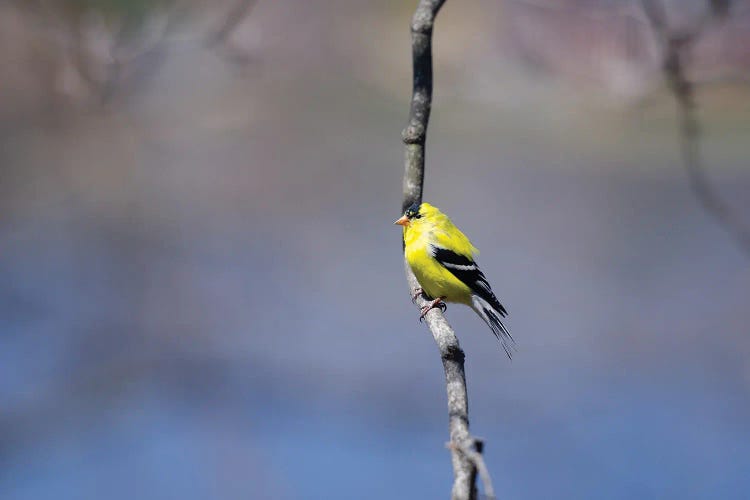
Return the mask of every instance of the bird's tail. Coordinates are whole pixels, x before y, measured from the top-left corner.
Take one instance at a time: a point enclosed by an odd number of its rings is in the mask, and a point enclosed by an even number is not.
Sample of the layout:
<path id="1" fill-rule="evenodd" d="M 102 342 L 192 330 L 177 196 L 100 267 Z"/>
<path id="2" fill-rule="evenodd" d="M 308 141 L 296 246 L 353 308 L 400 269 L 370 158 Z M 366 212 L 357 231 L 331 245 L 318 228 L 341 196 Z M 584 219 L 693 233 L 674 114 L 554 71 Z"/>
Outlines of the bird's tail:
<path id="1" fill-rule="evenodd" d="M 506 354 L 510 358 L 512 358 L 512 353 L 515 349 L 515 342 L 510 333 L 500 319 L 506 315 L 505 310 L 499 310 L 492 306 L 488 301 L 477 295 L 472 295 L 471 307 L 487 324 L 491 329 L 494 335 L 499 339 Z"/>

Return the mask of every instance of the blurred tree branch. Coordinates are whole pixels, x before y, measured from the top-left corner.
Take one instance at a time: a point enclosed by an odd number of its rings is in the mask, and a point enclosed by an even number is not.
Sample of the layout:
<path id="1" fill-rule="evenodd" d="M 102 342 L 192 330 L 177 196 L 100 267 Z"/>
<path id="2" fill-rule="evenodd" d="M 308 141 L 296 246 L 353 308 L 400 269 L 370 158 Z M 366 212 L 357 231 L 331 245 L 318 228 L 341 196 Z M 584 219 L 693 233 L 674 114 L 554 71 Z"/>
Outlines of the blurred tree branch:
<path id="1" fill-rule="evenodd" d="M 75 73 L 101 103 L 106 104 L 127 88 L 140 84 L 158 70 L 168 54 L 177 50 L 198 50 L 202 48 L 215 50 L 217 55 L 237 64 L 246 64 L 250 58 L 242 49 L 230 45 L 229 38 L 247 18 L 257 0 L 232 0 L 227 12 L 221 16 L 220 26 L 203 35 L 178 38 L 175 34 L 191 15 L 197 15 L 200 8 L 198 4 L 184 0 L 137 0 L 125 2 L 118 0 L 56 0 L 52 1 L 32 0 L 15 0 L 16 7 L 33 15 L 40 33 L 58 42 Z M 216 2 L 219 9 L 226 8 L 223 3 Z"/>
<path id="2" fill-rule="evenodd" d="M 465 355 L 460 346 L 456 334 L 438 309 L 434 309 L 425 316 L 425 320 L 439 349 L 446 378 L 449 416 L 450 444 L 454 474 L 454 483 L 452 489 L 452 500 L 467 500 L 477 498 L 476 482 L 477 470 L 481 471 L 485 492 L 488 498 L 494 497 L 491 481 L 482 457 L 483 444 L 469 434 L 468 405 L 464 366 Z M 421 203 L 424 175 L 426 133 L 431 107 L 433 78 L 432 73 L 432 34 L 435 18 L 445 0 L 420 0 L 411 22 L 411 34 L 413 65 L 413 93 L 410 108 L 409 121 L 401 136 L 405 145 L 405 169 L 403 183 L 403 195 L 402 212 L 413 203 Z M 409 265 L 405 262 L 406 276 L 410 291 L 420 287 Z M 420 308 L 428 302 L 420 296 L 415 300 Z"/>
<path id="3" fill-rule="evenodd" d="M 226 44 L 228 39 L 237 28 L 245 19 L 257 2 L 257 0 L 238 0 L 228 12 L 219 28 L 214 32 L 210 34 L 207 40 L 207 46 L 213 47 L 219 44 Z"/>
<path id="4" fill-rule="evenodd" d="M 224 57 L 228 60 L 237 64 L 247 64 L 250 60 L 249 55 L 243 50 L 237 47 L 231 43 L 230 39 L 232 35 L 245 20 L 257 3 L 257 0 L 237 0 L 233 7 L 229 10 L 219 28 L 210 34 L 206 41 L 206 46 L 211 49 L 215 49 L 219 55 Z"/>
<path id="5" fill-rule="evenodd" d="M 691 27 L 679 30 L 670 28 L 663 0 L 641 0 L 641 4 L 656 39 L 660 52 L 664 78 L 677 104 L 681 153 L 692 191 L 705 211 L 715 218 L 730 234 L 734 238 L 740 249 L 750 256 L 750 229 L 714 189 L 705 173 L 700 147 L 700 124 L 696 115 L 695 94 L 694 85 L 686 75 L 686 67 L 692 48 L 711 24 L 722 21 L 730 14 L 730 0 L 708 0 L 708 8 L 704 15 Z"/>
<path id="6" fill-rule="evenodd" d="M 133 33 L 139 31 L 139 20 L 128 15 L 120 21 L 120 25 L 113 37 L 113 41 L 109 49 L 109 60 L 107 64 L 107 74 L 101 86 L 101 103 L 106 104 L 114 97 L 123 81 L 126 73 L 137 73 L 139 68 L 145 66 L 145 61 L 152 61 L 151 69 L 155 71 L 164 61 L 164 53 L 169 37 L 185 14 L 176 3 L 170 5 L 162 14 L 163 22 L 147 39 L 146 44 L 142 41 L 132 48 L 131 40 Z"/>

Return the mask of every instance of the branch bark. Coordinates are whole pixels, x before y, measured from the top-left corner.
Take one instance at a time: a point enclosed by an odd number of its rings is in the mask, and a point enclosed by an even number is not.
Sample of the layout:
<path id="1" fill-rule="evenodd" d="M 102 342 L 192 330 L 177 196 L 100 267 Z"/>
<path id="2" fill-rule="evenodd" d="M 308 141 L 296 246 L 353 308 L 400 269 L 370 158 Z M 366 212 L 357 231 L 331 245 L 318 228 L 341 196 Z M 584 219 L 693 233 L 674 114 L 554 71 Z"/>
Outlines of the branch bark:
<path id="1" fill-rule="evenodd" d="M 740 250 L 750 257 L 750 228 L 742 221 L 711 184 L 705 172 L 700 146 L 700 124 L 696 115 L 695 94 L 694 84 L 686 76 L 685 67 L 692 48 L 703 34 L 708 26 L 715 21 L 723 21 L 728 14 L 729 8 L 729 0 L 710 0 L 706 14 L 692 28 L 679 31 L 670 27 L 662 0 L 641 0 L 641 4 L 656 39 L 662 61 L 662 69 L 666 83 L 676 102 L 681 154 L 692 192 L 704 210 L 716 220 L 735 240 Z"/>
<path id="2" fill-rule="evenodd" d="M 450 445 L 454 475 L 452 500 L 472 500 L 477 498 L 476 480 L 478 463 L 483 475 L 489 477 L 481 455 L 482 446 L 469 434 L 468 405 L 464 366 L 465 356 L 455 333 L 439 309 L 433 309 L 424 317 L 439 350 L 445 374 L 449 416 Z M 410 108 L 409 121 L 401 136 L 405 145 L 405 168 L 403 182 L 403 193 L 402 212 L 414 203 L 421 203 L 424 177 L 426 133 L 431 109 L 433 78 L 432 71 L 432 34 L 435 19 L 445 0 L 420 0 L 411 22 L 411 37 L 413 61 L 413 92 Z M 405 260 L 405 270 L 410 292 L 420 287 L 418 282 Z M 491 483 L 485 482 L 485 492 L 488 496 L 493 494 Z M 415 301 L 420 308 L 428 302 L 420 296 Z"/>
<path id="3" fill-rule="evenodd" d="M 448 443 L 447 447 L 450 449 L 457 449 L 474 464 L 482 481 L 486 499 L 495 499 L 494 489 L 489 471 L 485 463 L 482 455 L 484 444 L 482 440 L 474 438 L 471 442 L 464 442 L 460 444 Z M 472 484 L 475 479 L 474 477 Z"/>

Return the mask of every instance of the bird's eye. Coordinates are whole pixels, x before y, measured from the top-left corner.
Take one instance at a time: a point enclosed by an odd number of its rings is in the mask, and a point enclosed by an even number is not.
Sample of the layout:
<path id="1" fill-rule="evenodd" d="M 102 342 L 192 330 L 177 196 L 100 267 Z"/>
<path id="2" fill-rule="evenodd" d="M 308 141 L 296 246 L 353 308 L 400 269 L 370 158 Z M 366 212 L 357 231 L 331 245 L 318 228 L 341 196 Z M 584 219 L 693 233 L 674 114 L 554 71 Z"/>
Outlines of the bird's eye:
<path id="1" fill-rule="evenodd" d="M 419 214 L 414 214 L 414 218 L 419 219 L 423 216 Z"/>

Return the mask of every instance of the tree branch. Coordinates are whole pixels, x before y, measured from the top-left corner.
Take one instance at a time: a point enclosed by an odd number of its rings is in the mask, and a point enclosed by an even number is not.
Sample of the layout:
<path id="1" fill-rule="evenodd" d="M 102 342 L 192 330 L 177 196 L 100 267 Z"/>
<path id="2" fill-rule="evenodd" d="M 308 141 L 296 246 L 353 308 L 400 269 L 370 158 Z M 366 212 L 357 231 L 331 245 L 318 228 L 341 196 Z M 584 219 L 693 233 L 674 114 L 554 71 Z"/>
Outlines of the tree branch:
<path id="1" fill-rule="evenodd" d="M 405 167 L 403 183 L 403 195 L 402 212 L 414 203 L 421 203 L 424 175 L 426 133 L 431 109 L 432 89 L 432 34 L 435 18 L 445 0 L 420 0 L 411 22 L 411 36 L 413 59 L 413 89 L 408 126 L 403 130 L 402 137 L 405 147 Z M 466 443 L 476 443 L 469 433 L 468 406 L 464 367 L 464 355 L 454 331 L 438 309 L 433 309 L 425 315 L 425 320 L 439 349 L 445 374 L 449 415 L 449 426 L 454 476 L 452 491 L 452 500 L 471 500 L 477 498 L 476 482 L 477 466 L 481 462 L 482 475 L 489 477 L 483 461 L 475 459 L 477 454 L 481 460 L 481 446 L 475 451 L 467 453 Z M 409 265 L 405 262 L 406 275 L 410 292 L 420 287 Z M 415 301 L 420 308 L 428 302 L 420 296 Z M 491 481 L 485 487 L 485 494 L 492 494 Z"/>
<path id="2" fill-rule="evenodd" d="M 224 19 L 221 25 L 214 33 L 210 34 L 207 40 L 207 46 L 211 48 L 221 44 L 225 44 L 231 35 L 246 18 L 258 0 L 238 0 L 227 14 Z"/>
<path id="3" fill-rule="evenodd" d="M 228 12 L 221 25 L 214 33 L 210 34 L 206 42 L 207 48 L 216 50 L 217 54 L 231 62 L 240 65 L 245 65 L 251 62 L 251 55 L 231 42 L 230 38 L 246 19 L 256 4 L 258 0 L 237 0 L 232 9 Z"/>
<path id="4" fill-rule="evenodd" d="M 457 449 L 472 462 L 478 472 L 483 484 L 486 500 L 495 500 L 494 489 L 489 471 L 484 461 L 482 454 L 484 445 L 482 440 L 474 438 L 466 442 L 457 444 L 451 442 L 446 445 L 450 449 Z"/>
<path id="5" fill-rule="evenodd" d="M 729 14 L 729 2 L 725 0 L 709 0 L 709 11 L 690 29 L 679 31 L 670 28 L 662 0 L 641 0 L 641 4 L 658 44 L 661 54 L 663 74 L 668 87 L 675 99 L 678 117 L 681 155 L 692 191 L 703 208 L 708 213 L 734 238 L 739 248 L 750 257 L 750 228 L 736 214 L 713 187 L 705 173 L 700 147 L 700 126 L 696 113 L 694 85 L 685 75 L 685 66 L 691 50 L 710 24 L 716 20 L 721 21 Z"/>

